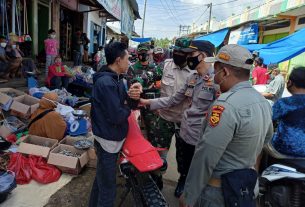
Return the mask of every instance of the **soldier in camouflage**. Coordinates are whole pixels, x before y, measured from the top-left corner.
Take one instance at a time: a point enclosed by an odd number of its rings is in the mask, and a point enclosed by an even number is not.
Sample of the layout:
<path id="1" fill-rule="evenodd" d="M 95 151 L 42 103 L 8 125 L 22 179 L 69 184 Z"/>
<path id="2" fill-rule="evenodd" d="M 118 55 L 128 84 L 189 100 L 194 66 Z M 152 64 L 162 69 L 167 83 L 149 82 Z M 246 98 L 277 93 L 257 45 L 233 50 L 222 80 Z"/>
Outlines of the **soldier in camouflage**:
<path id="1" fill-rule="evenodd" d="M 132 66 L 130 66 L 130 73 L 132 73 L 132 77 L 130 83 L 140 82 L 143 88 L 143 97 L 148 98 L 155 98 L 160 97 L 160 92 L 159 88 L 156 83 L 161 80 L 162 74 L 162 69 L 157 65 L 153 64 L 149 64 L 148 56 L 148 52 L 150 48 L 149 45 L 144 43 L 139 45 L 137 49 L 138 57 L 139 60 Z M 153 139 L 154 133 L 154 126 L 156 121 L 157 115 L 145 108 L 141 108 L 141 115 L 143 119 L 145 128 L 147 135 L 148 139 Z"/>

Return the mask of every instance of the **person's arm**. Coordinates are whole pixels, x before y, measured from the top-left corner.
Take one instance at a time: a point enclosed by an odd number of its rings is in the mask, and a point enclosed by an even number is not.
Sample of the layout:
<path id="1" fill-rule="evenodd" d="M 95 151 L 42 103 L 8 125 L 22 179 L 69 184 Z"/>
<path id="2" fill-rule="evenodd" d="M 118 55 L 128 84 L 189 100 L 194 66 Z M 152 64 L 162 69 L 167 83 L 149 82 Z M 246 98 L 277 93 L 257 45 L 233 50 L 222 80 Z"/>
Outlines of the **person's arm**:
<path id="1" fill-rule="evenodd" d="M 100 79 L 99 81 L 95 83 L 94 96 L 95 101 L 97 101 L 101 106 L 106 117 L 107 121 L 113 124 L 120 124 L 128 119 L 128 118 L 130 114 L 130 110 L 128 106 L 126 105 L 122 105 L 120 99 L 118 91 L 117 85 L 111 83 L 110 80 L 104 80 L 104 82 L 103 83 Z"/>
<path id="2" fill-rule="evenodd" d="M 275 76 L 275 79 L 272 84 L 271 82 L 268 86 L 268 88 L 266 92 L 262 93 L 262 94 L 265 98 L 270 99 L 275 98 L 273 97 L 277 96 L 278 93 L 281 88 L 281 83 Z"/>
<path id="3" fill-rule="evenodd" d="M 194 205 L 198 199 L 202 191 L 207 185 L 212 175 L 213 171 L 221 158 L 228 145 L 231 141 L 234 135 L 234 130 L 238 127 L 237 114 L 233 108 L 229 105 L 222 102 L 216 102 L 212 107 L 212 112 L 210 112 L 207 121 L 207 125 L 203 135 L 199 141 L 196 147 L 195 153 L 193 158 L 191 164 L 187 177 L 184 191 L 184 195 L 185 203 L 190 206 Z M 213 113 L 213 107 L 217 107 L 215 106 L 223 107 L 223 110 L 221 114 L 219 114 L 219 110 Z M 220 117 L 218 122 L 217 117 Z"/>
<path id="4" fill-rule="evenodd" d="M 253 77 L 252 82 L 254 86 L 257 82 L 257 70 L 254 69 L 252 73 L 252 79 Z"/>
<path id="5" fill-rule="evenodd" d="M 264 97 L 268 99 L 272 99 L 274 96 L 274 94 L 272 93 L 265 92 L 261 93 Z"/>
<path id="6" fill-rule="evenodd" d="M 150 109 L 153 110 L 171 107 L 179 104 L 188 97 L 185 94 L 188 87 L 187 83 L 186 85 L 187 81 L 182 88 L 179 90 L 174 94 L 172 96 L 160 98 L 154 99 L 140 99 L 140 103 L 141 103 L 144 105 L 150 105 Z"/>

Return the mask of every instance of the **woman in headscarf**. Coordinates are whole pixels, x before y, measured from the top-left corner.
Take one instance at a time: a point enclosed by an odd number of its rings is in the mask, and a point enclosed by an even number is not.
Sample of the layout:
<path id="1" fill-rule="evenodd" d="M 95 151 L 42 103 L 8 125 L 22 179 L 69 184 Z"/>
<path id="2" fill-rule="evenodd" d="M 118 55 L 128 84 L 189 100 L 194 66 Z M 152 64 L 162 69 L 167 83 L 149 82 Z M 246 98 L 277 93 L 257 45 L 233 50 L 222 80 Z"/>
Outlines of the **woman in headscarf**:
<path id="1" fill-rule="evenodd" d="M 32 114 L 29 126 L 29 134 L 44 137 L 60 140 L 64 137 L 67 126 L 67 125 L 64 119 L 59 113 L 54 110 L 56 108 L 58 97 L 56 93 L 48 93 L 43 96 L 39 103 L 39 108 Z"/>

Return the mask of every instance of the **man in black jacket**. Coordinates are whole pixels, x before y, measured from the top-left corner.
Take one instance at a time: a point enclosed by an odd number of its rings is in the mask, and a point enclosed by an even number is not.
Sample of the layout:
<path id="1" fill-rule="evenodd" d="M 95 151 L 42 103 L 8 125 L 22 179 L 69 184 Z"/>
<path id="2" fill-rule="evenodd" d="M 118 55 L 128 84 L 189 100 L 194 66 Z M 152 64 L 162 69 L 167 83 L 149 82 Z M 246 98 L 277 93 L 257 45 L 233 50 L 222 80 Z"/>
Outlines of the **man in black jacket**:
<path id="1" fill-rule="evenodd" d="M 93 79 L 94 85 L 92 95 L 92 107 L 91 112 L 93 133 L 95 136 L 95 146 L 98 160 L 95 178 L 90 197 L 89 207 L 113 207 L 114 205 L 116 190 L 116 163 L 118 154 L 121 149 L 127 134 L 128 128 L 128 119 L 132 108 L 136 108 L 138 104 L 138 100 L 133 100 L 128 97 L 127 90 L 123 82 L 123 74 L 127 72 L 128 66 L 128 52 L 126 47 L 123 43 L 117 42 L 113 42 L 105 46 L 105 53 L 107 65 L 103 66 L 100 72 L 96 73 Z M 129 94 L 135 99 L 139 99 L 142 88 L 140 84 L 135 84 L 130 87 Z"/>

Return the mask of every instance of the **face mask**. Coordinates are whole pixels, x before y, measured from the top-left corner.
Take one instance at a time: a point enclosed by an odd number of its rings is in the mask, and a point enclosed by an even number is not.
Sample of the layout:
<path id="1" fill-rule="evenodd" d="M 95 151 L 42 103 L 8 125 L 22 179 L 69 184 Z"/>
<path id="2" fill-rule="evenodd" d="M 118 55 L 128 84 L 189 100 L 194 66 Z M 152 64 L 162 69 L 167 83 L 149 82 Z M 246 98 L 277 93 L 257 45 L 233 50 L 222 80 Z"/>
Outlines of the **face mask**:
<path id="1" fill-rule="evenodd" d="M 155 56 L 153 57 L 154 61 L 158 63 L 162 61 L 162 57 L 160 56 Z"/>
<path id="2" fill-rule="evenodd" d="M 8 43 L 2 42 L 1 45 L 1 47 L 5 48 L 7 44 Z"/>
<path id="3" fill-rule="evenodd" d="M 44 99 L 52 103 L 56 106 L 60 104 L 57 102 L 44 97 L 41 97 Z"/>
<path id="4" fill-rule="evenodd" d="M 200 55 L 200 54 L 194 57 L 188 57 L 187 59 L 187 63 L 188 67 L 192 70 L 195 70 L 198 65 L 199 65 L 202 60 L 200 61 L 199 62 L 198 58 Z"/>
<path id="5" fill-rule="evenodd" d="M 56 67 L 57 66 L 60 66 L 61 64 L 61 62 L 55 62 Z"/>
<path id="6" fill-rule="evenodd" d="M 173 60 L 175 64 L 181 68 L 185 66 L 186 62 L 186 57 L 185 55 L 183 56 L 173 53 Z"/>
<path id="7" fill-rule="evenodd" d="M 219 82 L 217 82 L 215 77 L 221 72 L 224 70 L 221 70 L 217 72 L 214 76 L 214 80 L 215 84 L 217 84 L 221 90 L 221 87 L 222 83 L 225 83 L 223 82 L 227 79 L 225 78 L 224 78 Z M 219 91 L 224 92 L 226 91 L 221 91 L 222 90 Z"/>
<path id="8" fill-rule="evenodd" d="M 12 49 L 16 49 L 16 45 L 12 45 Z"/>
<path id="9" fill-rule="evenodd" d="M 147 53 L 141 53 L 143 54 L 139 54 L 139 60 L 142 62 L 146 62 L 148 60 L 149 56 L 148 57 Z"/>
<path id="10" fill-rule="evenodd" d="M 213 68 L 212 64 L 208 70 L 208 73 L 212 75 L 213 73 L 214 75 L 214 66 Z"/>
<path id="11" fill-rule="evenodd" d="M 53 34 L 49 36 L 53 39 L 57 38 L 56 37 L 56 36 L 57 35 Z"/>

